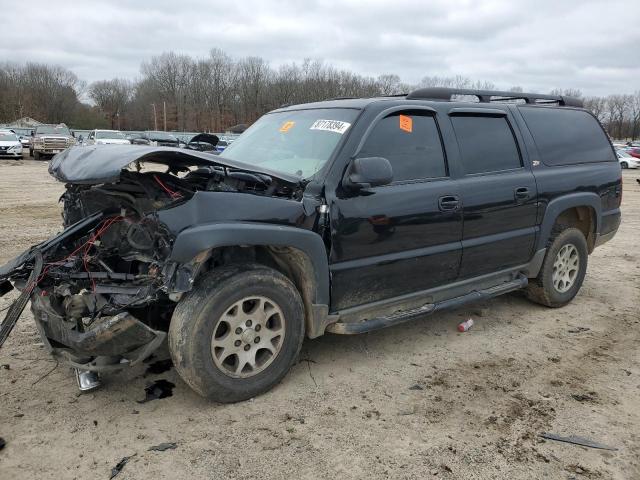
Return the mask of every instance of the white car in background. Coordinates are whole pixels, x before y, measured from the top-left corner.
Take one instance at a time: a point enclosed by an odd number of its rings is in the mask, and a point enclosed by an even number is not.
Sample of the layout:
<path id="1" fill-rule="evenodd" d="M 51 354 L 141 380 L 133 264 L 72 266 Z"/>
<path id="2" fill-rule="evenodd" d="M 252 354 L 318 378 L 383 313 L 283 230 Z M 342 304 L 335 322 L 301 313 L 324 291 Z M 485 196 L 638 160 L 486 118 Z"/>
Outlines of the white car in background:
<path id="1" fill-rule="evenodd" d="M 625 169 L 629 168 L 634 169 L 640 168 L 640 159 L 634 157 L 622 149 L 617 149 L 616 152 L 621 168 Z"/>
<path id="2" fill-rule="evenodd" d="M 7 130 L 0 130 L 0 158 L 4 158 L 23 159 L 23 148 L 21 143 L 17 135 L 13 131 Z"/>
<path id="3" fill-rule="evenodd" d="M 84 142 L 85 145 L 96 145 L 109 144 L 113 145 L 120 144 L 131 144 L 130 140 L 121 132 L 116 130 L 105 130 L 95 129 L 88 134 L 87 138 Z"/>

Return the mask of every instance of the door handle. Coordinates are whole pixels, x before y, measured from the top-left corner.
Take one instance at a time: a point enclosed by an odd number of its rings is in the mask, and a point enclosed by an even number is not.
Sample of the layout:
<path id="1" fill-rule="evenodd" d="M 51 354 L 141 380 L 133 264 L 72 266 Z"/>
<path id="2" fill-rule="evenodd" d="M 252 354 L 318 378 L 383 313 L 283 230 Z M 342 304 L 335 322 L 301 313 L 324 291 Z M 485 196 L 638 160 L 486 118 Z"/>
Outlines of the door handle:
<path id="1" fill-rule="evenodd" d="M 448 196 L 443 196 L 439 198 L 438 203 L 439 209 L 442 211 L 454 211 L 458 209 L 460 205 L 460 201 L 458 196 L 452 195 L 446 195 Z"/>
<path id="2" fill-rule="evenodd" d="M 521 200 L 525 200 L 529 198 L 530 198 L 530 192 L 529 188 L 525 187 L 519 187 L 515 189 L 515 197 L 516 201 Z"/>

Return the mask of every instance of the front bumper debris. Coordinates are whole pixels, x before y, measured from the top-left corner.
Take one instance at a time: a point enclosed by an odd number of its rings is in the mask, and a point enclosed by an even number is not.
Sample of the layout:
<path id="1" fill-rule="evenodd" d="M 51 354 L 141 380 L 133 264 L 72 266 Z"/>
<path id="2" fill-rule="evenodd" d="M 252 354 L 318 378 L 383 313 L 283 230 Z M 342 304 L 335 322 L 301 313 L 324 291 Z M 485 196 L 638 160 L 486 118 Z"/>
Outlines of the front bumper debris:
<path id="1" fill-rule="evenodd" d="M 52 308 L 48 297 L 36 291 L 32 298 L 32 310 L 36 324 L 48 350 L 53 354 L 64 358 L 75 368 L 97 372 L 115 370 L 138 364 L 159 347 L 166 337 L 166 332 L 152 329 L 126 311 L 109 317 L 100 317 L 82 331 L 78 331 L 75 322 L 61 316 Z M 115 363 L 103 361 L 105 357 L 115 359 Z"/>

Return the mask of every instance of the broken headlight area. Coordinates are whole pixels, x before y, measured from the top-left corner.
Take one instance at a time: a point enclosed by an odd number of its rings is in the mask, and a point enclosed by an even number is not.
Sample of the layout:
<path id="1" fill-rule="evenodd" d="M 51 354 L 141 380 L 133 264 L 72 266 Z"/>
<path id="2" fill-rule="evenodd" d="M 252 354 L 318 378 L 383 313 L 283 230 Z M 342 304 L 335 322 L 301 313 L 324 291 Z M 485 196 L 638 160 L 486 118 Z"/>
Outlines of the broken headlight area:
<path id="1" fill-rule="evenodd" d="M 62 197 L 64 230 L 56 236 L 34 247 L 0 267 L 0 297 L 16 286 L 22 292 L 0 326 L 0 347 L 29 300 L 38 330 L 50 351 L 65 357 L 78 369 L 99 371 L 119 368 L 141 361 L 163 342 L 176 303 L 192 286 L 196 277 L 209 262 L 209 252 L 203 252 L 187 263 L 177 263 L 170 258 L 176 234 L 206 215 L 194 208 L 178 209 L 199 193 L 244 193 L 290 199 L 300 197 L 300 184 L 288 179 L 281 179 L 266 172 L 243 170 L 240 165 L 219 164 L 209 155 L 172 149 L 154 149 L 126 146 L 104 149 L 70 148 L 52 160 L 49 170 L 54 177 L 67 185 Z M 147 169 L 149 163 L 162 166 L 160 170 Z"/>
<path id="2" fill-rule="evenodd" d="M 65 230 L 57 236 L 35 247 L 8 264 L 0 274 L 30 296 L 33 315 L 41 335 L 52 352 L 64 356 L 74 365 L 84 369 L 105 370 L 139 362 L 157 348 L 165 337 L 175 300 L 179 298 L 179 293 L 190 289 L 190 275 L 196 271 L 188 265 L 179 266 L 169 260 L 174 235 L 154 216 L 157 210 L 188 199 L 192 194 L 187 187 L 188 181 L 168 178 L 170 174 L 123 172 L 122 180 L 116 183 L 93 186 L 68 185 L 63 197 Z M 36 278 L 32 279 L 35 268 L 35 251 L 42 257 L 42 264 Z"/>
<path id="3" fill-rule="evenodd" d="M 32 312 L 41 335 L 53 352 L 63 354 L 72 362 L 84 364 L 91 363 L 99 357 L 110 357 L 110 364 L 135 363 L 149 355 L 164 339 L 172 308 L 167 293 L 175 268 L 167 261 L 170 251 L 171 235 L 165 228 L 151 217 L 141 217 L 123 207 L 121 213 L 100 215 L 85 228 L 66 239 L 49 247 L 44 253 L 41 272 L 34 281 L 24 278 L 33 268 L 29 261 L 10 278 L 18 288 L 30 293 Z M 89 370 L 94 364 L 83 367 Z"/>

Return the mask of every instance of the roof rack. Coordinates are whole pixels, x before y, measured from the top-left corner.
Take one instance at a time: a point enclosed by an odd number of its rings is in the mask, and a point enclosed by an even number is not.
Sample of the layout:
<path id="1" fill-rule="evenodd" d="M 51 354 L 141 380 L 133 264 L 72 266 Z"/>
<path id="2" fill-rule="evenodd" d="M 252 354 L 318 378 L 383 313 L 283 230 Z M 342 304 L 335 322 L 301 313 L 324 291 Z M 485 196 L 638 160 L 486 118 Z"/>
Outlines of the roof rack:
<path id="1" fill-rule="evenodd" d="M 556 104 L 560 106 L 583 107 L 582 100 L 574 97 L 557 95 L 550 95 L 530 93 L 499 91 L 432 87 L 418 89 L 413 91 L 407 95 L 406 99 L 419 99 L 442 100 L 451 101 L 453 96 L 462 95 L 476 96 L 481 103 L 501 102 L 517 100 L 524 100 L 525 103 L 542 105 L 549 104 Z"/>

